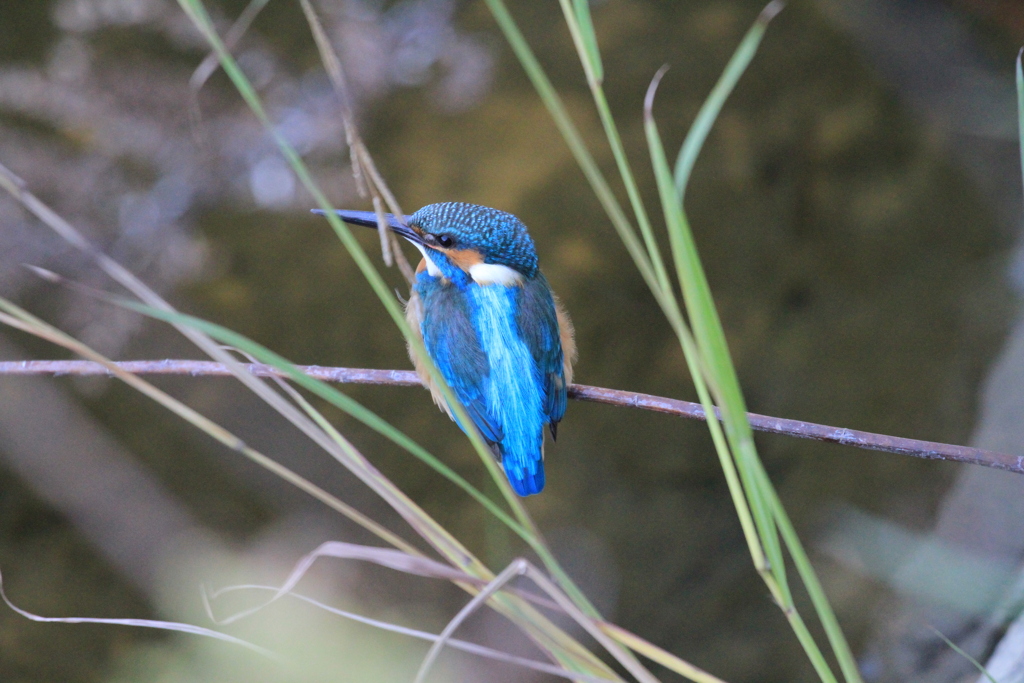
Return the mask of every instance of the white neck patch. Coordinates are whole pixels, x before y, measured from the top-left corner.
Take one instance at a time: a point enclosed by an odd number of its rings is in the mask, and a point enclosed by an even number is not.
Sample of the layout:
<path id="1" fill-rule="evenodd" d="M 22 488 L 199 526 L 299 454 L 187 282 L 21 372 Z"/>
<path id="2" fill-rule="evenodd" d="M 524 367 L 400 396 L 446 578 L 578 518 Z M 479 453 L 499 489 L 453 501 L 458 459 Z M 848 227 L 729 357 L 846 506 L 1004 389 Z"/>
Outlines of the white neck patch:
<path id="1" fill-rule="evenodd" d="M 413 243 L 416 248 L 420 251 L 425 261 L 428 274 L 432 277 L 441 277 L 441 272 L 428 254 L 426 248 L 419 244 Z"/>
<path id="2" fill-rule="evenodd" d="M 469 269 L 469 273 L 474 282 L 480 285 L 488 285 L 495 284 L 508 287 L 509 286 L 518 285 L 522 279 L 522 274 L 512 268 L 498 264 L 479 263 L 472 265 Z"/>

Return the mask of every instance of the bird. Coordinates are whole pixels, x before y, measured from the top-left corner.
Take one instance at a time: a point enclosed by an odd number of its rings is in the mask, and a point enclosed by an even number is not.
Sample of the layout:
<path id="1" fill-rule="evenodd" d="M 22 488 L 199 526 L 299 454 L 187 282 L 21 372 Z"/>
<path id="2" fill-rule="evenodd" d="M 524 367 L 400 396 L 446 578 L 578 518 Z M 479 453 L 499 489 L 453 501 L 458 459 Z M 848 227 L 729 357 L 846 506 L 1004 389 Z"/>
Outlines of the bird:
<path id="1" fill-rule="evenodd" d="M 524 223 L 513 214 L 485 206 L 459 202 L 428 204 L 409 216 L 384 215 L 389 229 L 415 246 L 422 253 L 406 308 L 407 321 L 504 471 L 514 491 L 522 497 L 540 493 L 545 484 L 543 427 L 548 426 L 553 440 L 566 409 L 567 387 L 571 383 L 576 352 L 572 323 L 541 272 L 535 246 Z M 434 402 L 466 432 L 411 345 L 408 351 L 421 381 L 430 389 Z M 337 215 L 348 224 L 377 228 L 377 214 L 373 212 L 337 210 Z"/>

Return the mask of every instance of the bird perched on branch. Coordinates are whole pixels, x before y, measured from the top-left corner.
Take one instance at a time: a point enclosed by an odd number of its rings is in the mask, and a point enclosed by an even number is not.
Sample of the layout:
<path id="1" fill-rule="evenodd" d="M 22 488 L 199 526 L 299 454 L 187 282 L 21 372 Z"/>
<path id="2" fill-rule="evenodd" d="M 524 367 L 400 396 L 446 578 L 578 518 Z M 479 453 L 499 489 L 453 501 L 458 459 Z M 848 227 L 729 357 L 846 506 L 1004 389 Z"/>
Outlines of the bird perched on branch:
<path id="1" fill-rule="evenodd" d="M 525 225 L 515 216 L 492 208 L 464 203 L 442 203 L 425 206 L 411 216 L 400 217 L 385 214 L 390 229 L 413 244 L 422 253 L 406 314 L 413 331 L 421 336 L 427 352 L 504 469 L 513 488 L 521 497 L 538 493 L 545 487 L 543 426 L 548 426 L 554 439 L 564 413 L 575 353 L 572 325 L 540 271 L 536 251 Z M 414 364 L 437 404 L 455 420 L 452 410 L 416 355 L 409 350 Z M 357 211 L 337 211 L 340 218 L 351 224 L 377 228 L 376 213 Z"/>

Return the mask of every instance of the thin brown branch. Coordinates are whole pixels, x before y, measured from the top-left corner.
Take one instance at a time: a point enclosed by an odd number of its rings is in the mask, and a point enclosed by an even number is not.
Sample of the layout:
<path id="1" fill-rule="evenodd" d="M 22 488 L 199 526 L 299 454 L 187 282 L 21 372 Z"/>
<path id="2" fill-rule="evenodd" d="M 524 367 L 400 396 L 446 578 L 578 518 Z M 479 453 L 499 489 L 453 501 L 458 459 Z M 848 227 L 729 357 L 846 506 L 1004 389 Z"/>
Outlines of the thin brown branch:
<path id="1" fill-rule="evenodd" d="M 1024 474 L 1024 457 L 962 446 L 904 438 L 781 418 L 748 413 L 751 426 L 758 431 L 928 459 L 946 460 L 980 465 Z M 624 407 L 631 407 L 693 419 L 706 420 L 706 415 L 700 404 L 646 394 L 578 384 L 569 386 L 569 398 Z M 297 366 L 308 375 L 325 382 L 401 386 L 417 386 L 422 384 L 414 371 L 310 366 Z M 137 374 L 154 374 L 200 376 L 231 376 L 231 371 L 220 363 L 208 361 L 178 360 L 130 361 L 117 363 L 121 369 Z M 103 365 L 87 361 L 2 361 L 0 365 L 0 375 L 112 375 Z M 254 375 L 262 377 L 287 377 L 283 373 L 270 366 L 258 364 L 242 364 Z"/>

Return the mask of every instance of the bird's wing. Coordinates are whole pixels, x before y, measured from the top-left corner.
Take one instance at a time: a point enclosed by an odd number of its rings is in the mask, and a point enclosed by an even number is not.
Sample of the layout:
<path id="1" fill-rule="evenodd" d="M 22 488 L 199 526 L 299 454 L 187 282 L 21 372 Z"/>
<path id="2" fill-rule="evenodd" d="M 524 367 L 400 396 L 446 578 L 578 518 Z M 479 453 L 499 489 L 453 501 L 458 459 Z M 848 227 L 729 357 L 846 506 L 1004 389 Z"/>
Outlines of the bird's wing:
<path id="1" fill-rule="evenodd" d="M 518 299 L 518 325 L 521 336 L 530 350 L 538 370 L 540 383 L 545 392 L 544 413 L 555 434 L 555 426 L 563 417 L 567 401 L 566 365 L 556 305 L 546 279 L 539 272 L 534 278 L 524 279 Z"/>
<path id="2" fill-rule="evenodd" d="M 489 413 L 483 391 L 484 383 L 489 373 L 488 359 L 480 344 L 479 338 L 471 322 L 469 305 L 464 293 L 454 286 L 442 284 L 440 279 L 421 275 L 417 279 L 416 290 L 422 301 L 421 315 L 422 321 L 421 329 L 425 345 L 431 357 L 485 440 L 492 444 L 501 443 L 503 436 L 501 424 Z"/>

